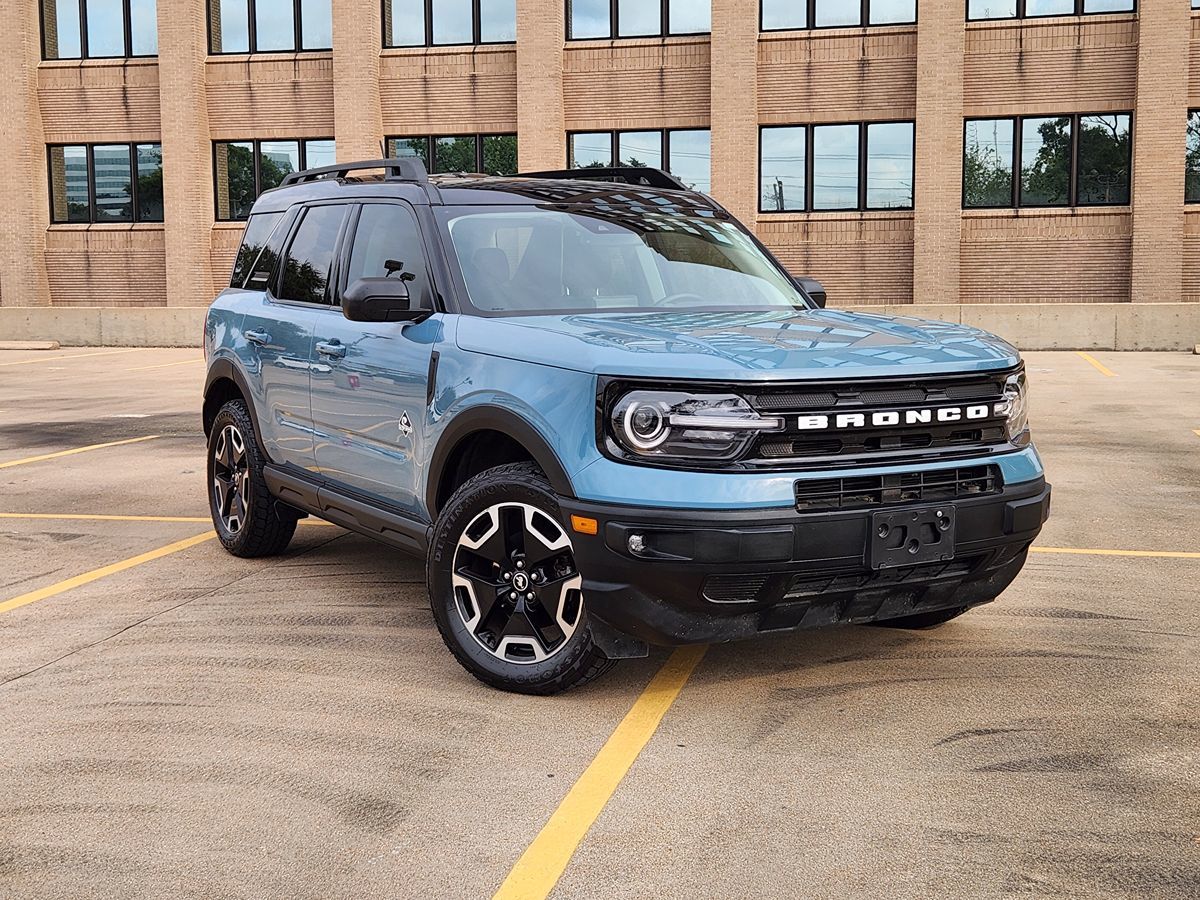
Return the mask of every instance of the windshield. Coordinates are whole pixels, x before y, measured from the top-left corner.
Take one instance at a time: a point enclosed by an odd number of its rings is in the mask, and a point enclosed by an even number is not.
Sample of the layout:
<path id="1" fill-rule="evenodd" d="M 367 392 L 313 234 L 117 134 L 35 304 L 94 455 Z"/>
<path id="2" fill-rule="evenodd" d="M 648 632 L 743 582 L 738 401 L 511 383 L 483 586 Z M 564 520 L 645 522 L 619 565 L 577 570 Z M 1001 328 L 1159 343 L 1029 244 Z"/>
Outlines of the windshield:
<path id="1" fill-rule="evenodd" d="M 705 215 L 638 211 L 609 207 L 609 211 L 487 207 L 466 209 L 452 207 L 441 210 L 473 307 L 484 313 L 729 309 L 806 309 L 807 303 L 793 284 L 736 224 Z"/>

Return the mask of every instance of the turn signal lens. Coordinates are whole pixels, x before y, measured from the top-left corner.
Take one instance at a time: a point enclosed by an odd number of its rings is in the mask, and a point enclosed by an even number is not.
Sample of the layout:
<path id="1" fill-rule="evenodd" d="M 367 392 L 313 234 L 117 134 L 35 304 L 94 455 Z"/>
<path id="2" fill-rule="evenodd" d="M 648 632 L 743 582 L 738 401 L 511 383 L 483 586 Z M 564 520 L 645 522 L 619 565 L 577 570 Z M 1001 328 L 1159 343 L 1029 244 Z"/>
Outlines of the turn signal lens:
<path id="1" fill-rule="evenodd" d="M 598 532 L 598 523 L 597 519 L 571 515 L 570 519 L 572 528 L 575 532 L 590 535 L 596 535 Z"/>

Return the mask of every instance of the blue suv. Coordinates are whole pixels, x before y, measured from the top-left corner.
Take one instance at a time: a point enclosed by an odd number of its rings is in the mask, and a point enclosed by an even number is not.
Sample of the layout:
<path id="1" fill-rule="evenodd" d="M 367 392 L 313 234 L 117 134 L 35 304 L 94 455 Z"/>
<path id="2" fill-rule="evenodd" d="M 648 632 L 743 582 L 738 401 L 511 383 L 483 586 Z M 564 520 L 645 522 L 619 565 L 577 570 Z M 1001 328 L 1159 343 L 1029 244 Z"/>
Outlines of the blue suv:
<path id="1" fill-rule="evenodd" d="M 1048 513 L 1050 493 L 1028 429 L 1025 373 L 1017 350 L 1000 339 L 962 325 L 827 310 L 817 284 L 796 279 L 723 207 L 656 169 L 591 169 L 501 177 L 428 174 L 415 158 L 353 163 L 296 173 L 255 202 L 231 280 L 208 312 L 204 340 L 208 370 L 203 409 L 211 509 L 220 540 L 232 554 L 254 558 L 284 551 L 300 518 L 311 514 L 426 559 L 431 610 L 447 647 L 470 673 L 499 689 L 546 694 L 582 683 L 650 646 L 722 641 L 841 622 L 930 628 L 996 597 L 1014 580 Z"/>

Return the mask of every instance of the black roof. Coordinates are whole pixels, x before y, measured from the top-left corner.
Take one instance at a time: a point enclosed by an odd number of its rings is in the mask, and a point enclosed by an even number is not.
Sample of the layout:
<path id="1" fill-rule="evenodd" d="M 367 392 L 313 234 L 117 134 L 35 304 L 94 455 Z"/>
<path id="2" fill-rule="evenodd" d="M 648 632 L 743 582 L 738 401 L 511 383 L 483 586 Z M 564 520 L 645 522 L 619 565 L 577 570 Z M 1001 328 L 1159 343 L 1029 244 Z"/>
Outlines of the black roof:
<path id="1" fill-rule="evenodd" d="M 297 203 L 319 200 L 392 197 L 423 205 L 546 205 L 610 207 L 626 212 L 681 212 L 724 217 L 727 213 L 705 194 L 690 190 L 671 176 L 658 170 L 637 168 L 583 169 L 501 176 L 466 173 L 427 175 L 419 160 L 407 159 L 400 161 L 394 159 L 348 163 L 290 174 L 281 187 L 262 193 L 255 205 L 254 212 L 279 212 Z"/>

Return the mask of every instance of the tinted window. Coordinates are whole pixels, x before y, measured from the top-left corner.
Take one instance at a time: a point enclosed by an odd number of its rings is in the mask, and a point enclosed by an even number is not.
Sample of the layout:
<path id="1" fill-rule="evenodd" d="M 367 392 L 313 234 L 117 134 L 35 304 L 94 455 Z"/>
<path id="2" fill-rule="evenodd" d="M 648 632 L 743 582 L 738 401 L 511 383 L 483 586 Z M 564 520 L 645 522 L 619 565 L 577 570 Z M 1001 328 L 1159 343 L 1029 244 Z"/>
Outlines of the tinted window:
<path id="1" fill-rule="evenodd" d="M 136 56 L 148 56 L 157 55 L 158 50 L 157 37 L 157 25 L 156 0 L 130 0 L 131 44 L 132 54 Z"/>
<path id="2" fill-rule="evenodd" d="M 662 32 L 661 9 L 658 3 L 645 0 L 617 0 L 617 17 L 619 25 L 619 37 L 655 35 Z"/>
<path id="3" fill-rule="evenodd" d="M 711 29 L 711 0 L 669 0 L 669 18 L 670 32 L 674 34 L 701 33 L 708 33 Z"/>
<path id="4" fill-rule="evenodd" d="M 764 128 L 761 134 L 761 209 L 770 211 L 801 210 L 805 208 L 807 128 L 801 126 Z"/>
<path id="5" fill-rule="evenodd" d="M 870 0 L 868 11 L 868 25 L 897 24 L 916 22 L 916 0 Z"/>
<path id="6" fill-rule="evenodd" d="M 52 222 L 59 223 L 89 222 L 91 217 L 90 204 L 90 182 L 87 159 L 87 147 L 83 144 L 50 148 L 50 172 L 52 203 Z"/>
<path id="7" fill-rule="evenodd" d="M 669 149 L 668 171 L 694 190 L 711 193 L 711 136 L 708 129 L 697 130 L 676 130 L 669 133 Z"/>
<path id="8" fill-rule="evenodd" d="M 345 208 L 341 206 L 320 206 L 307 209 L 288 250 L 281 282 L 280 299 L 314 303 L 329 303 L 328 288 L 337 239 Z"/>
<path id="9" fill-rule="evenodd" d="M 816 27 L 853 26 L 860 24 L 861 8 L 858 0 L 816 0 L 814 18 Z"/>
<path id="10" fill-rule="evenodd" d="M 254 147 L 252 142 L 236 143 L 219 143 L 215 145 L 215 161 L 217 218 L 224 220 L 246 218 L 257 195 L 255 183 L 254 160 Z"/>
<path id="11" fill-rule="evenodd" d="M 610 11 L 609 0 L 568 0 L 570 13 L 570 37 L 577 39 L 607 37 L 610 33 Z"/>
<path id="12" fill-rule="evenodd" d="M 423 137 L 419 138 L 393 138 L 388 141 L 388 156 L 394 158 L 400 158 L 413 157 L 421 159 L 428 172 L 431 168 L 429 154 L 429 138 Z"/>
<path id="13" fill-rule="evenodd" d="M 426 41 L 425 0 L 385 0 L 384 8 L 386 45 L 391 47 L 424 45 Z"/>
<path id="14" fill-rule="evenodd" d="M 259 143 L 260 165 L 260 192 L 278 187 L 286 176 L 301 169 L 299 141 L 263 141 Z"/>
<path id="15" fill-rule="evenodd" d="M 663 137 L 661 132 L 651 131 L 647 132 L 619 132 L 618 137 L 618 165 L 623 166 L 663 168 Z"/>
<path id="16" fill-rule="evenodd" d="M 249 51 L 249 17 L 247 0 L 210 0 L 210 33 L 211 49 L 213 53 L 243 53 Z"/>
<path id="17" fill-rule="evenodd" d="M 914 124 L 910 122 L 896 123 L 875 123 L 867 125 L 866 208 L 909 208 L 913 207 L 914 135 Z"/>
<path id="18" fill-rule="evenodd" d="M 304 166 L 309 169 L 332 165 L 336 162 L 336 151 L 335 140 L 309 140 L 304 142 L 304 151 L 305 155 Z"/>
<path id="19" fill-rule="evenodd" d="M 87 0 L 87 27 L 88 55 L 92 57 L 125 57 L 124 15 L 122 0 Z"/>
<path id="20" fill-rule="evenodd" d="M 516 42 L 516 17 L 515 0 L 480 0 L 480 41 L 485 42 Z"/>
<path id="21" fill-rule="evenodd" d="M 801 29 L 807 27 L 807 4 L 796 0 L 762 0 L 761 12 L 762 20 L 761 24 L 763 29 L 768 30 Z"/>
<path id="22" fill-rule="evenodd" d="M 424 250 L 416 221 L 408 208 L 393 204 L 365 204 L 360 214 L 351 255 L 347 284 L 364 277 L 405 277 L 408 281 L 413 304 L 426 308 L 432 307 Z"/>
<path id="23" fill-rule="evenodd" d="M 858 155 L 859 125 L 832 125 L 813 127 L 812 196 L 812 206 L 814 210 L 829 209 L 849 209 L 858 207 Z"/>
<path id="24" fill-rule="evenodd" d="M 434 142 L 434 171 L 439 173 L 452 172 L 472 172 L 476 170 L 476 156 L 477 148 L 475 136 L 457 136 L 455 137 L 437 137 Z"/>
<path id="25" fill-rule="evenodd" d="M 247 224 L 235 263 L 230 287 L 239 288 L 245 286 L 255 264 L 277 225 L 283 217 L 282 213 L 252 215 Z M 259 267 L 260 270 L 273 268 L 273 260 L 263 260 L 271 264 Z"/>
<path id="26" fill-rule="evenodd" d="M 1070 15 L 1075 13 L 1075 0 L 1026 0 L 1026 15 L 1031 17 L 1057 15 Z"/>
<path id="27" fill-rule="evenodd" d="M 1008 206 L 1012 204 L 1014 153 L 1013 119 L 995 119 L 967 121 L 965 130 L 964 164 L 964 205 L 968 207 Z"/>
<path id="28" fill-rule="evenodd" d="M 1200 201 L 1200 111 L 1191 111 L 1188 116 L 1185 165 L 1185 199 L 1191 202 Z M 1193 4 L 1200 3 L 1200 0 L 1193 0 Z"/>
<path id="29" fill-rule="evenodd" d="M 163 177 L 161 144 L 138 144 L 136 148 L 137 168 L 138 218 L 143 221 L 162 221 L 164 216 L 163 199 Z"/>
<path id="30" fill-rule="evenodd" d="M 79 58 L 82 54 L 81 21 L 79 4 L 82 0 L 58 0 L 52 3 L 43 3 L 44 57 L 48 59 L 60 59 Z"/>
<path id="31" fill-rule="evenodd" d="M 483 171 L 489 174 L 515 174 L 518 170 L 518 144 L 516 135 L 490 135 L 482 137 Z"/>
<path id="32" fill-rule="evenodd" d="M 1013 18 L 1017 16 L 1017 0 L 969 0 L 968 7 L 968 18 L 975 19 Z"/>
<path id="33" fill-rule="evenodd" d="M 472 0 L 432 0 L 433 44 L 473 44 Z"/>
<path id="34" fill-rule="evenodd" d="M 1127 204 L 1130 199 L 1130 115 L 1119 114 L 1081 116 L 1079 122 L 1078 205 L 1113 204 Z"/>
<path id="35" fill-rule="evenodd" d="M 130 222 L 133 217 L 131 150 L 129 145 L 100 145 L 93 148 L 93 161 L 95 184 L 96 222 Z"/>
<path id="36" fill-rule="evenodd" d="M 1023 119 L 1021 125 L 1021 160 L 1020 203 L 1027 206 L 1066 206 L 1069 202 L 1071 131 L 1071 117 L 1033 117 Z"/>
<path id="37" fill-rule="evenodd" d="M 572 168 L 607 167 L 612 166 L 612 136 L 610 132 L 584 133 L 570 135 L 569 143 L 569 163 Z"/>

